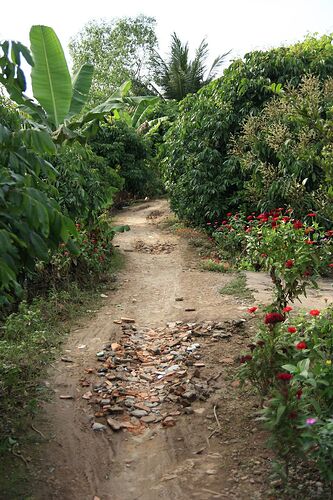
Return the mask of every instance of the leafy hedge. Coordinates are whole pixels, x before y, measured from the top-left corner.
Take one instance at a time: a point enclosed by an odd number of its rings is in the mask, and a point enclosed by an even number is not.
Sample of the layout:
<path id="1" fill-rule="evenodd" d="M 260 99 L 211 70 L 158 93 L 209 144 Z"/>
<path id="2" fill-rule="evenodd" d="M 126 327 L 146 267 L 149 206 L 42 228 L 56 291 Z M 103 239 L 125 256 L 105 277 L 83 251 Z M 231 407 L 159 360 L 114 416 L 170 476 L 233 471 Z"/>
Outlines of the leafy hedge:
<path id="1" fill-rule="evenodd" d="M 180 114 L 166 136 L 165 146 L 164 167 L 166 182 L 170 195 L 172 207 L 180 217 L 197 224 L 214 217 L 219 217 L 227 210 L 246 205 L 250 208 L 243 186 L 247 176 L 240 167 L 238 158 L 233 156 L 230 150 L 242 127 L 244 121 L 247 117 L 258 115 L 266 102 L 281 90 L 281 86 L 292 85 L 297 87 L 305 74 L 313 74 L 321 81 L 333 75 L 333 35 L 320 37 L 307 37 L 304 41 L 292 46 L 275 48 L 268 51 L 254 51 L 233 62 L 225 72 L 222 78 L 213 82 L 194 95 L 186 98 L 180 103 Z"/>

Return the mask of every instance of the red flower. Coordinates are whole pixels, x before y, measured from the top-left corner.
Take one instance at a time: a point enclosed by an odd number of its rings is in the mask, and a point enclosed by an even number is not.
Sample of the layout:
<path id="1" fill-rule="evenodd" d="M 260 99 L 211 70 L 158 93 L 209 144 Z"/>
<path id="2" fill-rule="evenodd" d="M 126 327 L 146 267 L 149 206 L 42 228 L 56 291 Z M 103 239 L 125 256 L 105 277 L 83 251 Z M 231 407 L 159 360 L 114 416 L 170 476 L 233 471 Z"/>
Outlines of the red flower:
<path id="1" fill-rule="evenodd" d="M 252 229 L 253 228 L 249 227 L 245 230 L 246 233 L 250 233 Z"/>
<path id="2" fill-rule="evenodd" d="M 298 345 L 297 343 L 295 347 L 297 348 L 295 349 L 302 350 L 307 348 L 307 344 L 303 341 L 299 342 Z"/>
<path id="3" fill-rule="evenodd" d="M 268 255 L 266 253 L 262 253 L 261 256 L 261 257 L 266 258 Z"/>
<path id="4" fill-rule="evenodd" d="M 289 269 L 293 267 L 294 265 L 294 260 L 292 259 L 288 259 L 285 263 L 285 267 Z"/>
<path id="5" fill-rule="evenodd" d="M 276 376 L 277 379 L 279 380 L 288 381 L 292 379 L 293 377 L 293 375 L 289 373 L 278 373 Z"/>
<path id="6" fill-rule="evenodd" d="M 279 322 L 283 322 L 285 318 L 279 313 L 275 312 L 271 312 L 271 313 L 266 314 L 265 320 L 265 324 L 275 324 Z"/>
<path id="7" fill-rule="evenodd" d="M 309 239 L 305 241 L 306 244 L 311 245 L 316 244 L 316 242 L 312 240 Z"/>
<path id="8" fill-rule="evenodd" d="M 253 307 L 248 308 L 247 312 L 250 313 L 252 313 L 257 312 L 255 311 L 259 308 L 257 306 L 253 306 Z"/>
<path id="9" fill-rule="evenodd" d="M 302 389 L 299 389 L 296 393 L 297 400 L 298 399 L 300 399 L 302 395 Z"/>
<path id="10" fill-rule="evenodd" d="M 286 216 L 285 215 L 282 219 L 282 221 L 286 223 L 286 222 L 290 221 L 290 217 Z"/>
<path id="11" fill-rule="evenodd" d="M 329 266 L 327 267 L 331 267 L 332 268 L 333 267 L 333 263 L 331 263 L 327 265 Z"/>
<path id="12" fill-rule="evenodd" d="M 248 361 L 252 360 L 252 356 L 248 354 L 248 355 L 243 356 L 240 358 L 240 362 L 243 363 L 247 362 Z"/>
<path id="13" fill-rule="evenodd" d="M 271 223 L 271 226 L 273 229 L 277 227 L 278 224 L 277 223 L 274 219 Z"/>
<path id="14" fill-rule="evenodd" d="M 300 220 L 296 220 L 293 224 L 293 226 L 295 229 L 299 229 L 303 228 L 303 224 Z"/>
<path id="15" fill-rule="evenodd" d="M 305 271 L 303 274 L 303 276 L 308 277 L 306 276 L 311 276 L 312 274 L 312 272 L 310 271 Z"/>
<path id="16" fill-rule="evenodd" d="M 288 327 L 288 332 L 291 333 L 295 333 L 297 330 L 297 328 L 292 326 Z"/>
<path id="17" fill-rule="evenodd" d="M 247 219 L 248 221 L 253 220 L 253 216 L 252 215 L 248 215 L 250 216 L 247 216 Z"/>
<path id="18" fill-rule="evenodd" d="M 325 235 L 329 237 L 332 237 L 333 235 L 333 230 L 329 230 L 325 232 Z"/>
<path id="19" fill-rule="evenodd" d="M 317 214 L 315 213 L 309 213 L 308 212 L 307 217 L 316 217 Z"/>
<path id="20" fill-rule="evenodd" d="M 227 223 L 226 219 L 225 221 L 224 219 L 222 222 L 222 225 L 226 225 Z"/>
<path id="21" fill-rule="evenodd" d="M 284 307 L 282 311 L 287 313 L 293 310 L 294 309 L 290 306 L 285 306 L 287 307 Z"/>
<path id="22" fill-rule="evenodd" d="M 313 316 L 318 316 L 320 313 L 320 311 L 316 309 L 312 309 L 314 310 L 310 310 L 309 314 Z"/>
<path id="23" fill-rule="evenodd" d="M 233 215 L 231 214 L 233 213 L 229 212 L 226 214 L 228 218 L 229 217 Z"/>

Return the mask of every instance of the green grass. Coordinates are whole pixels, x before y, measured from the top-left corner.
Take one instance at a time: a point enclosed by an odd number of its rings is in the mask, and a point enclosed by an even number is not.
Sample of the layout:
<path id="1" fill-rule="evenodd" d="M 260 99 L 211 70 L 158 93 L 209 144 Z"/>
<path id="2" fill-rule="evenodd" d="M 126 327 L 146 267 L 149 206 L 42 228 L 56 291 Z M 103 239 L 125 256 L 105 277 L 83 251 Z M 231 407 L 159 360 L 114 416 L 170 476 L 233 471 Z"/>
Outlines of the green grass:
<path id="1" fill-rule="evenodd" d="M 253 293 L 251 293 L 255 290 L 251 290 L 247 288 L 246 276 L 242 273 L 237 273 L 235 277 L 228 283 L 219 290 L 222 295 L 231 295 L 238 299 L 249 300 L 254 300 Z"/>
<path id="2" fill-rule="evenodd" d="M 50 398 L 47 388 L 39 382 L 53 360 L 58 356 L 61 345 L 73 326 L 87 314 L 91 315 L 92 303 L 94 311 L 98 309 L 102 302 L 101 293 L 116 287 L 112 279 L 113 273 L 123 265 L 123 256 L 119 253 L 115 253 L 111 268 L 108 275 L 108 279 L 104 276 L 103 283 L 98 283 L 93 287 L 83 289 L 76 283 L 69 285 L 66 290 L 53 290 L 45 297 L 35 298 L 31 303 L 21 302 L 18 311 L 8 316 L 2 323 L 0 327 L 0 484 L 0 498 L 29 498 L 20 493 L 25 487 L 21 480 L 21 475 L 28 472 L 20 459 L 14 457 L 13 452 L 17 453 L 21 445 L 27 444 L 27 440 L 31 438 L 28 432 L 32 416 L 38 411 L 40 401 Z"/>
<path id="3" fill-rule="evenodd" d="M 202 270 L 214 272 L 218 272 L 225 273 L 229 271 L 228 267 L 226 263 L 227 262 L 215 262 L 214 260 L 210 259 L 206 259 L 201 262 L 200 266 Z"/>

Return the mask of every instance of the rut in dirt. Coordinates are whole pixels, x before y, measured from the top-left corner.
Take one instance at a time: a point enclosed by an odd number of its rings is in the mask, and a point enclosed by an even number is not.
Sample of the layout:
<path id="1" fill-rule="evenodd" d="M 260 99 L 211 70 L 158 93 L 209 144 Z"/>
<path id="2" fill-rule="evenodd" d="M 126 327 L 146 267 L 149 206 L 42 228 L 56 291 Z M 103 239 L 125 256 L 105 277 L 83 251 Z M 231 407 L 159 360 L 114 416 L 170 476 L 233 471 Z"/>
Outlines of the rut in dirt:
<path id="1" fill-rule="evenodd" d="M 161 200 L 132 207 L 117 217 L 117 224 L 129 224 L 132 231 L 117 237 L 116 242 L 126 257 L 126 268 L 119 274 L 117 289 L 107 294 L 104 307 L 85 325 L 73 331 L 64 347 L 64 354 L 70 357 L 71 363 L 57 361 L 46 383 L 53 391 L 55 397 L 45 404 L 43 414 L 35 424 L 47 438 L 39 443 L 39 459 L 35 460 L 34 499 L 123 500 L 191 499 L 232 498 L 236 499 L 267 498 L 268 487 L 267 472 L 270 466 L 270 455 L 264 445 L 265 436 L 256 420 L 258 408 L 255 396 L 240 390 L 234 376 L 240 352 L 249 343 L 252 333 L 251 320 L 245 320 L 247 304 L 219 294 L 219 290 L 230 278 L 224 275 L 200 271 L 198 256 L 183 238 L 164 229 L 160 223 L 169 212 L 167 201 Z M 72 399 L 63 399 L 67 395 Z"/>

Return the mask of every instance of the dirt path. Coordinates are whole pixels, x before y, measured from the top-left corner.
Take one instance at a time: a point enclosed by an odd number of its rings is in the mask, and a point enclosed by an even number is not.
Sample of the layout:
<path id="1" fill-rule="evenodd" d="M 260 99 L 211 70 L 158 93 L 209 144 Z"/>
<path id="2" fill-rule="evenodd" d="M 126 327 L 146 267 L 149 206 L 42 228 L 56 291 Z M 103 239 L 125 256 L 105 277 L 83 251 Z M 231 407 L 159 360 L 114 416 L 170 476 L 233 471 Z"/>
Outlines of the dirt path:
<path id="1" fill-rule="evenodd" d="M 251 319 L 244 324 L 238 320 L 246 317 L 246 304 L 217 292 L 231 276 L 197 270 L 198 257 L 183 239 L 162 230 L 154 222 L 168 212 L 167 201 L 155 201 L 127 209 L 117 219 L 117 223 L 130 224 L 131 232 L 118 236 L 116 242 L 126 255 L 126 267 L 119 275 L 119 288 L 105 299 L 105 305 L 85 326 L 73 332 L 64 347 L 64 356 L 70 357 L 72 364 L 58 360 L 46 383 L 54 392 L 54 398 L 45 405 L 43 415 L 35 424 L 48 439 L 39 441 L 39 461 L 33 465 L 36 475 L 33 499 L 93 500 L 94 496 L 104 500 L 122 500 L 255 499 L 267 498 L 270 455 L 264 445 L 265 437 L 257 421 L 257 401 L 253 395 L 241 392 L 233 378 L 237 357 L 249 342 L 251 334 Z M 96 417 L 96 407 L 81 397 L 107 378 L 95 372 L 101 364 L 95 356 L 109 341 L 118 343 L 121 354 L 137 342 L 141 342 L 148 373 L 142 387 L 145 401 L 159 401 L 154 414 L 158 423 L 142 424 L 141 418 L 131 417 L 132 421 L 144 428 L 134 433 L 132 429 L 115 432 L 109 428 L 98 433 L 92 430 L 92 422 L 107 422 Z M 170 342 L 170 338 L 178 339 L 183 339 L 161 361 L 178 359 L 183 380 L 166 380 L 162 390 L 151 383 L 151 350 L 157 342 Z M 184 395 L 169 397 L 172 383 L 185 392 L 191 387 L 198 392 L 184 404 Z M 121 317 L 135 318 L 135 328 L 113 323 Z M 187 358 L 188 348 L 193 342 L 199 344 L 197 355 Z M 165 329 L 167 322 L 180 322 Z M 59 398 L 66 395 L 74 397 L 68 400 Z M 169 418 L 170 427 L 162 422 Z"/>

